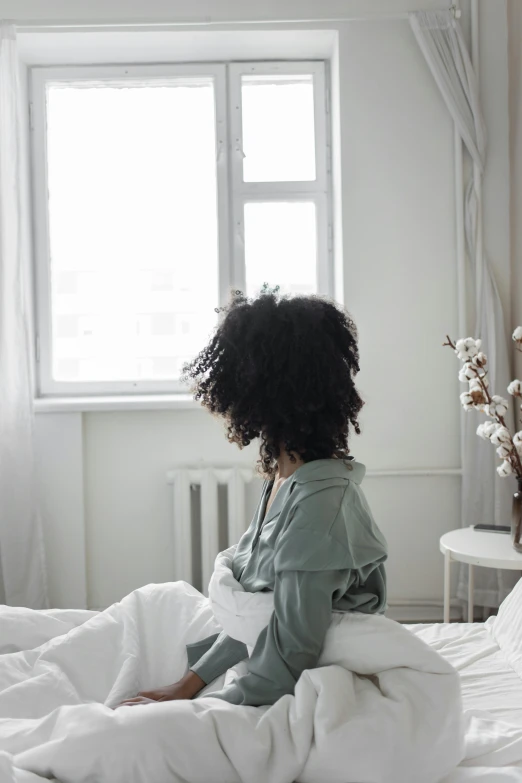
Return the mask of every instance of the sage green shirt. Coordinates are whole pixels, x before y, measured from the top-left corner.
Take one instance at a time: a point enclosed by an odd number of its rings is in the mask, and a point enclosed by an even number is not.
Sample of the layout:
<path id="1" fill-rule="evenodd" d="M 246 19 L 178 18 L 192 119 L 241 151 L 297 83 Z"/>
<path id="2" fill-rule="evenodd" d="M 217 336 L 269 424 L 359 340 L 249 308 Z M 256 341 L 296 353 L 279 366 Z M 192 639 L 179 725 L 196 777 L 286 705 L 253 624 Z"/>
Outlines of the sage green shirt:
<path id="1" fill-rule="evenodd" d="M 386 541 L 375 523 L 360 485 L 365 473 L 365 466 L 352 460 L 325 459 L 306 463 L 284 482 L 264 519 L 265 509 L 273 483 L 265 482 L 258 508 L 250 526 L 238 544 L 232 566 L 234 576 L 249 593 L 269 590 L 274 592 L 274 610 L 269 624 L 260 635 L 247 664 L 249 672 L 211 696 L 236 704 L 251 705 L 271 705 L 285 694 L 292 693 L 303 670 L 316 667 L 330 622 L 332 610 L 383 613 L 386 603 L 386 585 L 384 565 L 387 555 Z M 188 647 L 189 666 L 208 684 L 232 666 L 248 657 L 246 646 L 223 632 Z"/>

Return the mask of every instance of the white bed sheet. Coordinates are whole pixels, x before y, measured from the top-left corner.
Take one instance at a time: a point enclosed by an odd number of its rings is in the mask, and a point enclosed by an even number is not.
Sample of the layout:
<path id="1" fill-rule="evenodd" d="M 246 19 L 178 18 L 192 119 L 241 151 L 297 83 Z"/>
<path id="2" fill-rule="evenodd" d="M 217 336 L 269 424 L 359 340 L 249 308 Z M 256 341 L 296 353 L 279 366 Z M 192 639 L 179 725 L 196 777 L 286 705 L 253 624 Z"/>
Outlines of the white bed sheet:
<path id="1" fill-rule="evenodd" d="M 486 783 L 522 783 L 522 680 L 510 665 L 490 632 L 491 620 L 488 625 L 460 623 L 448 624 L 413 625 L 410 629 L 437 650 L 454 665 L 461 675 L 463 706 L 467 721 L 466 744 L 466 759 L 443 783 L 465 783 L 479 781 Z"/>

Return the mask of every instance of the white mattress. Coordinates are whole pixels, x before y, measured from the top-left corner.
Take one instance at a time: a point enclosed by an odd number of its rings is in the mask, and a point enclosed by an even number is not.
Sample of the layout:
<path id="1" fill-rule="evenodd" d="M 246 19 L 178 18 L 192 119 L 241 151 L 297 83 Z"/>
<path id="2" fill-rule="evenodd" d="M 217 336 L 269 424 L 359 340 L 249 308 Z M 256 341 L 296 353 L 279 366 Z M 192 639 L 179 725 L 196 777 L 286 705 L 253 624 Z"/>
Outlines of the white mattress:
<path id="1" fill-rule="evenodd" d="M 461 675 L 463 706 L 467 722 L 466 745 L 466 758 L 459 768 L 442 783 L 466 783 L 470 781 L 483 781 L 489 783 L 522 783 L 522 680 L 509 664 L 490 632 L 488 625 L 459 623 L 409 626 L 411 630 L 436 649 L 455 666 Z"/>

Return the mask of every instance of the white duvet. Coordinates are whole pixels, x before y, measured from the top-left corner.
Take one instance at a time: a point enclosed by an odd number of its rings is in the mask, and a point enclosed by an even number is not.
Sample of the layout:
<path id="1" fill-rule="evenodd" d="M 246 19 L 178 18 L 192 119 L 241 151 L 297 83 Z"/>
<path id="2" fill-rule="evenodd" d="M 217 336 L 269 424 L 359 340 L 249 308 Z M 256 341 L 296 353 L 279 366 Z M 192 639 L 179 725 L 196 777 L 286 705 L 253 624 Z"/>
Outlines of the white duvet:
<path id="1" fill-rule="evenodd" d="M 293 696 L 285 696 L 272 706 L 260 708 L 235 706 L 207 696 L 209 692 L 222 686 L 223 678 L 209 686 L 196 700 L 111 709 L 123 699 L 144 689 L 176 682 L 187 668 L 185 646 L 223 628 L 251 646 L 271 613 L 271 596 L 245 593 L 229 571 L 228 552 L 218 558 L 209 601 L 188 584 L 178 582 L 141 588 L 103 612 L 42 612 L 0 607 L 0 674 L 0 783 L 32 783 L 53 777 L 65 783 L 292 783 L 437 783 L 464 757 L 459 678 L 449 663 L 403 627 L 384 617 L 334 613 L 318 669 L 303 672 Z M 238 666 L 226 676 L 237 676 Z"/>

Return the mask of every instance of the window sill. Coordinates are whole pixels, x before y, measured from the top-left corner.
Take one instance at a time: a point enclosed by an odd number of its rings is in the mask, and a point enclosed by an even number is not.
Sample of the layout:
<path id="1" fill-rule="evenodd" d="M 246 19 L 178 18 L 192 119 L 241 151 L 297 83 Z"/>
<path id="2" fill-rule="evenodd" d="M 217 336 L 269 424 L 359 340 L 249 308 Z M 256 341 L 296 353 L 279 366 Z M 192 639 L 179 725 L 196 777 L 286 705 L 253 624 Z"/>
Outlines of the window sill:
<path id="1" fill-rule="evenodd" d="M 193 399 L 191 395 L 183 394 L 173 394 L 157 395 L 149 394 L 147 395 L 119 395 L 72 397 L 42 397 L 34 399 L 34 410 L 36 414 L 51 413 L 82 412 L 104 412 L 158 410 L 195 410 L 201 408 L 200 404 Z"/>

